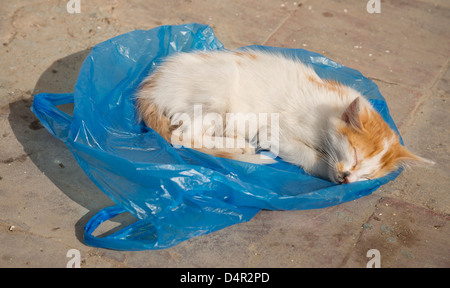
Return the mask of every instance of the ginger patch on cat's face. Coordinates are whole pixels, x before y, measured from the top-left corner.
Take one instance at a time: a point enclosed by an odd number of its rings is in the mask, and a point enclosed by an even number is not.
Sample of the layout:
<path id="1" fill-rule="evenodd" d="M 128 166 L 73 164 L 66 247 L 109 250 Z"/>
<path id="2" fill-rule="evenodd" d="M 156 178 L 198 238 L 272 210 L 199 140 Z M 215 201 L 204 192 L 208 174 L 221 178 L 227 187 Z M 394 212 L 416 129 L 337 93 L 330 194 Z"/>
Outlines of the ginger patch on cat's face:
<path id="1" fill-rule="evenodd" d="M 364 107 L 360 110 L 359 117 L 361 127 L 359 128 L 349 125 L 342 125 L 337 129 L 340 133 L 346 136 L 353 150 L 348 153 L 356 153 L 354 157 L 356 163 L 351 167 L 341 167 L 341 169 L 347 170 L 352 173 L 352 180 L 357 181 L 361 179 L 372 179 L 381 177 L 387 174 L 397 168 L 398 157 L 399 151 L 402 147 L 399 142 L 398 137 L 395 133 L 382 118 L 379 114 Z"/>

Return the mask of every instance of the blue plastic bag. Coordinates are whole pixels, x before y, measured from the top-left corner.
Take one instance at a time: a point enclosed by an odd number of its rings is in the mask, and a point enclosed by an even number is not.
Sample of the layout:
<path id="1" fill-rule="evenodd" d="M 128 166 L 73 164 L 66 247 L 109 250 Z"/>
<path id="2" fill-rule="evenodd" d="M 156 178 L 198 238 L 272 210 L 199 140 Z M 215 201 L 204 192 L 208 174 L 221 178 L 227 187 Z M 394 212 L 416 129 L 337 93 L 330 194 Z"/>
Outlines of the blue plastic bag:
<path id="1" fill-rule="evenodd" d="M 100 210 L 86 225 L 84 239 L 91 246 L 122 250 L 160 249 L 170 247 L 192 237 L 209 233 L 237 223 L 248 221 L 262 209 L 284 210 L 313 209 L 335 205 L 367 195 L 398 175 L 398 171 L 379 179 L 340 185 L 310 176 L 300 168 L 282 161 L 269 165 L 259 165 L 219 158 L 186 148 L 174 148 L 159 135 L 141 123 L 137 123 L 133 97 L 139 84 L 165 56 L 181 51 L 225 49 L 209 26 L 197 24 L 175 26 L 163 26 L 147 31 L 133 31 L 101 43 L 94 47 L 83 63 L 73 94 L 40 94 L 35 96 L 32 110 L 49 132 L 65 143 L 89 178 L 118 205 Z M 392 128 L 397 131 L 385 101 L 375 84 L 357 71 L 343 66 L 321 55 L 301 49 L 288 49 L 258 46 L 251 46 L 255 49 L 267 49 L 282 52 L 288 57 L 296 57 L 312 66 L 321 77 L 335 79 L 358 90 L 367 97 Z M 91 234 L 101 223 L 124 212 L 129 212 L 137 218 L 136 222 L 113 234 L 102 238 L 95 237 Z M 59 110 L 55 106 L 74 102 L 73 117 Z"/>

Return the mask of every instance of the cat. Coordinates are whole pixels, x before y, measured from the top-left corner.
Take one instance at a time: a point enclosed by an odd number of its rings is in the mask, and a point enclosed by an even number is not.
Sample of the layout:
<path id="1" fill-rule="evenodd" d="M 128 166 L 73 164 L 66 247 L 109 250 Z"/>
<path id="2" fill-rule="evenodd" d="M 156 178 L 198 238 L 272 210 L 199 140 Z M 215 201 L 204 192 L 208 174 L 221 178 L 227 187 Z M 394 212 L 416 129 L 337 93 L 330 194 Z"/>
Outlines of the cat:
<path id="1" fill-rule="evenodd" d="M 402 146 L 398 136 L 360 93 L 354 89 L 332 80 L 321 79 L 311 67 L 278 53 L 247 49 L 238 51 L 221 50 L 204 52 L 178 53 L 169 57 L 150 75 L 146 77 L 139 87 L 136 96 L 136 106 L 138 118 L 174 145 L 183 145 L 219 157 L 258 163 L 254 158 L 258 150 L 269 150 L 285 161 L 301 167 L 309 174 L 340 184 L 379 178 L 401 167 L 413 164 L 430 165 L 434 162 L 415 155 Z M 270 119 L 258 122 L 257 117 L 243 117 L 245 123 L 236 123 L 236 118 L 229 115 L 271 115 Z M 258 129 L 236 129 L 249 126 Z M 207 115 L 214 120 L 205 121 Z M 199 113 L 205 117 L 193 117 Z"/>

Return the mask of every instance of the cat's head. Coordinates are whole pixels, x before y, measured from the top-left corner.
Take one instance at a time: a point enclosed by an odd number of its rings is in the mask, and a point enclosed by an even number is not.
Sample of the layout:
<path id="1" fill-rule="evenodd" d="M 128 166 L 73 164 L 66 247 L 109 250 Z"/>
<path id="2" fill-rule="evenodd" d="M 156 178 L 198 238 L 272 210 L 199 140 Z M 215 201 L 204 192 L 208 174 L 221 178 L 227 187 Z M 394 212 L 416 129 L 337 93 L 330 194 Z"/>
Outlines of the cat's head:
<path id="1" fill-rule="evenodd" d="M 347 108 L 339 119 L 332 119 L 330 125 L 333 127 L 327 136 L 324 154 L 327 162 L 327 173 L 330 180 L 336 183 L 349 183 L 383 177 L 393 171 L 401 167 L 412 165 L 431 165 L 435 162 L 420 157 L 413 154 L 400 144 L 399 137 L 388 125 L 383 119 L 370 105 L 365 99 L 360 99 L 358 96 Z"/>

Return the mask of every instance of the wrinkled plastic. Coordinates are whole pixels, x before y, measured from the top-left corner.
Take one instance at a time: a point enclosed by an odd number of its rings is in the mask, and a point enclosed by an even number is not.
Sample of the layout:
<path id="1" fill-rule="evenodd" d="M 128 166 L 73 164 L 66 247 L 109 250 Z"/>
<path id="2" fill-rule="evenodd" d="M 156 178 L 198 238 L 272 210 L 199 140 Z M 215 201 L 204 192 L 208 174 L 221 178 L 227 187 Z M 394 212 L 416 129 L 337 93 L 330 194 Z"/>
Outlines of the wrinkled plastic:
<path id="1" fill-rule="evenodd" d="M 170 247 L 192 237 L 209 233 L 237 223 L 248 221 L 262 209 L 285 210 L 323 208 L 356 199 L 369 194 L 398 175 L 399 171 L 379 179 L 340 185 L 310 176 L 300 168 L 282 161 L 269 165 L 259 165 L 219 158 L 186 148 L 175 149 L 153 130 L 136 121 L 133 96 L 140 82 L 165 56 L 181 51 L 225 49 L 209 26 L 197 24 L 175 26 L 163 26 L 147 31 L 135 31 L 113 38 L 94 47 L 83 64 L 73 94 L 40 94 L 35 96 L 32 109 L 48 131 L 65 143 L 89 178 L 118 205 L 101 210 L 85 226 L 85 242 L 91 246 L 122 250 L 160 249 Z M 290 49 L 256 46 L 251 47 L 257 49 L 266 49 L 282 52 L 288 57 L 295 57 L 312 66 L 321 77 L 335 79 L 358 90 L 367 97 L 392 128 L 397 131 L 385 101 L 375 84 L 357 71 L 343 66 L 321 55 L 301 49 Z M 92 236 L 93 231 L 103 222 L 123 212 L 129 212 L 137 218 L 136 222 L 121 230 L 103 238 Z M 56 105 L 74 102 L 73 117 L 59 110 Z"/>

